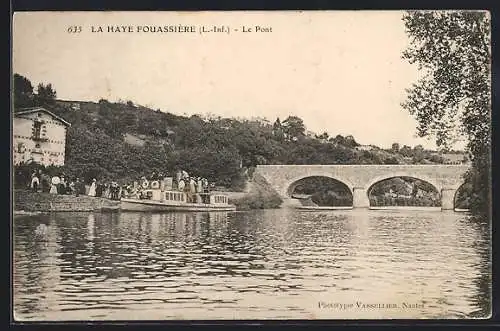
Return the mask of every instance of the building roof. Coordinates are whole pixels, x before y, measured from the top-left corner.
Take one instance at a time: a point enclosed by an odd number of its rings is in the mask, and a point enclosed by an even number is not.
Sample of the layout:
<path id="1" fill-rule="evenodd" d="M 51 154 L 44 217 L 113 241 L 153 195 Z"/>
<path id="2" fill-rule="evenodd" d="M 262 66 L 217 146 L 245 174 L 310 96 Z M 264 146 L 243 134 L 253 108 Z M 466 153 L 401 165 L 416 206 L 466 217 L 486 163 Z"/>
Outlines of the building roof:
<path id="1" fill-rule="evenodd" d="M 62 118 L 42 107 L 32 107 L 30 108 L 22 108 L 16 111 L 15 110 L 14 116 L 15 116 L 34 113 L 39 112 L 41 111 L 46 113 L 55 118 L 63 123 L 68 126 L 71 126 L 71 124 Z"/>

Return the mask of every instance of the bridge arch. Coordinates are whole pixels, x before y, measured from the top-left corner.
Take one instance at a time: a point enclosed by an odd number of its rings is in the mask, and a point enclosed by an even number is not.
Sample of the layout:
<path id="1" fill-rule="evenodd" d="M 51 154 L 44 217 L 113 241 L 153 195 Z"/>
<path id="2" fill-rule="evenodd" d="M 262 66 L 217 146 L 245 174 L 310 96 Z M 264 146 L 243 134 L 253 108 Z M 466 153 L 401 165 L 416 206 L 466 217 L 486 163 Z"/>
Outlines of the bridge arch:
<path id="1" fill-rule="evenodd" d="M 381 206 L 385 207 L 392 206 L 420 206 L 421 199 L 426 198 L 427 202 L 428 203 L 422 206 L 433 207 L 442 207 L 442 193 L 439 184 L 434 183 L 430 180 L 424 180 L 425 176 L 394 175 L 390 175 L 377 181 L 367 187 L 366 192 L 369 202 L 369 207 L 377 207 Z M 428 189 L 423 189 L 426 191 L 430 190 L 434 191 L 433 196 L 427 196 L 417 197 L 417 200 L 414 200 L 415 197 L 411 191 L 402 195 L 397 194 L 394 196 L 389 196 L 389 202 L 386 200 L 388 192 L 385 192 L 378 190 L 378 195 L 373 193 L 377 185 L 392 179 L 403 179 L 403 183 L 408 183 L 408 179 L 419 181 L 428 185 Z M 414 188 L 413 184 L 410 191 Z M 379 195 L 383 193 L 383 196 Z"/>
<path id="2" fill-rule="evenodd" d="M 323 177 L 335 180 L 335 181 L 339 182 L 348 188 L 349 191 L 352 195 L 354 186 L 349 180 L 343 178 L 339 178 L 328 173 L 315 172 L 306 175 L 302 175 L 292 178 L 284 185 L 285 193 L 287 197 L 291 197 L 295 188 L 299 185 L 301 180 L 308 178 L 315 177 Z"/>
<path id="3" fill-rule="evenodd" d="M 460 209 L 467 210 L 471 207 L 467 204 L 467 201 L 459 201 L 460 194 L 461 195 L 466 193 L 463 190 L 468 188 L 468 185 L 470 185 L 470 183 L 464 182 L 459 185 L 458 186 L 453 197 L 453 208 L 456 209 Z M 463 199 L 466 200 L 470 198 L 471 197 L 467 196 Z"/>
<path id="4" fill-rule="evenodd" d="M 368 194 L 374 185 L 382 181 L 393 178 L 407 177 L 417 179 L 428 183 L 431 185 L 440 193 L 442 189 L 441 183 L 434 178 L 419 174 L 413 174 L 409 172 L 393 172 L 395 173 L 386 174 L 379 176 L 375 177 L 369 181 L 365 187 Z"/>

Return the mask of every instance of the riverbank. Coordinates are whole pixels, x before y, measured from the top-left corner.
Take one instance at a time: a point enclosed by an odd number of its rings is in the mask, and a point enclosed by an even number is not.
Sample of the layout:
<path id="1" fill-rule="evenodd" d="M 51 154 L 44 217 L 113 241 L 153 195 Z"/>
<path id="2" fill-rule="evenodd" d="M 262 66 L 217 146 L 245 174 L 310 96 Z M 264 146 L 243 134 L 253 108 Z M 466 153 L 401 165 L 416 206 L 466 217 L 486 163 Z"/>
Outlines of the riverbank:
<path id="1" fill-rule="evenodd" d="M 81 195 L 77 197 L 73 195 L 56 195 L 48 193 L 36 193 L 31 191 L 18 189 L 14 191 L 14 210 L 16 215 L 41 212 L 62 211 L 87 211 L 112 210 L 120 208 L 120 202 L 103 198 Z M 245 192 L 232 192 L 228 191 L 222 192 L 213 192 L 227 195 L 230 203 L 235 205 L 238 210 L 267 209 L 273 209 L 280 208 L 283 201 L 264 179 L 257 176 L 247 183 L 247 188 Z"/>
<path id="2" fill-rule="evenodd" d="M 120 204 L 119 201 L 96 197 L 92 197 L 83 195 L 78 197 L 71 195 L 59 195 L 37 192 L 37 193 L 26 190 L 14 190 L 14 209 L 17 214 L 21 212 L 27 213 L 34 212 L 67 211 L 91 211 L 113 209 L 118 209 Z"/>
<path id="3" fill-rule="evenodd" d="M 235 205 L 238 211 L 239 210 L 268 209 L 275 209 L 280 208 L 283 203 L 283 201 L 279 195 L 265 179 L 261 175 L 254 174 L 247 182 L 245 192 L 224 192 L 228 195 L 230 203 Z"/>

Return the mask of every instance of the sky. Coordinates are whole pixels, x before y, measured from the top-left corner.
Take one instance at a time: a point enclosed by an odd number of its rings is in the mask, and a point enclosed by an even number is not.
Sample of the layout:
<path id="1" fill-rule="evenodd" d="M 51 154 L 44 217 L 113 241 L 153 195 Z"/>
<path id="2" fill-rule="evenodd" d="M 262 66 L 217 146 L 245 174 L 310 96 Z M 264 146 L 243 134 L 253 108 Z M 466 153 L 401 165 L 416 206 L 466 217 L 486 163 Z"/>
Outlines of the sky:
<path id="1" fill-rule="evenodd" d="M 359 143 L 389 147 L 395 142 L 412 146 L 421 144 L 426 148 L 435 148 L 434 141 L 416 137 L 416 120 L 400 106 L 407 96 L 405 91 L 420 75 L 416 67 L 400 57 L 409 42 L 401 19 L 403 12 L 391 11 L 293 12 L 282 12 L 59 12 L 15 13 L 13 24 L 13 71 L 30 79 L 34 87 L 39 83 L 51 83 L 57 92 L 57 97 L 64 100 L 97 101 L 102 98 L 112 101 L 124 100 L 181 115 L 197 114 L 244 118 L 261 117 L 272 121 L 294 115 L 303 119 L 307 129 L 316 133 L 327 132 L 331 135 L 353 135 Z M 150 26 L 186 25 L 195 27 L 196 33 L 142 32 Z M 226 27 L 231 33 L 198 33 L 202 25 L 207 30 L 214 25 Z M 107 32 L 107 26 L 130 26 L 133 32 Z M 81 33 L 68 33 L 68 27 L 81 26 Z"/>

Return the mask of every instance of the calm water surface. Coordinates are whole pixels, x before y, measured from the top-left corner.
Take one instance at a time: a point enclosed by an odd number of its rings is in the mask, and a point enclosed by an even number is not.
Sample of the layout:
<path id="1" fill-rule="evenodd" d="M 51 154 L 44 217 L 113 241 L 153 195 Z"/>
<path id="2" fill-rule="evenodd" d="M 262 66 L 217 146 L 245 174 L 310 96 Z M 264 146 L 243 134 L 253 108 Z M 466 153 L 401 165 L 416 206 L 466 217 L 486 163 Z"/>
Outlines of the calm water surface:
<path id="1" fill-rule="evenodd" d="M 454 213 L 393 211 L 358 211 L 304 212 L 282 209 L 269 211 L 223 213 L 56 213 L 14 219 L 14 309 L 17 320 L 58 320 L 207 319 L 418 318 L 486 318 L 490 312 L 490 227 L 474 221 L 464 214 Z"/>

